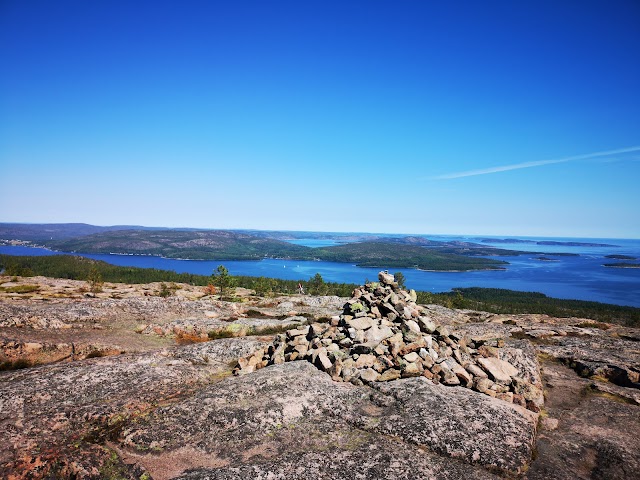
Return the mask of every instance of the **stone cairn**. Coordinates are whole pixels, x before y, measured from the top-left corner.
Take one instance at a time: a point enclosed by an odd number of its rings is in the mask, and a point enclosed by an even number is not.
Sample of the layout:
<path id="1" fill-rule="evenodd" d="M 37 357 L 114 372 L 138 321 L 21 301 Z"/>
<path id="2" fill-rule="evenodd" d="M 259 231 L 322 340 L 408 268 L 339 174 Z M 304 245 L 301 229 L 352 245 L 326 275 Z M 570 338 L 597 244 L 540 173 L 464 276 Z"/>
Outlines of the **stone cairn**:
<path id="1" fill-rule="evenodd" d="M 343 313 L 328 323 L 315 323 L 299 327 L 276 336 L 272 344 L 240 359 L 234 371 L 237 376 L 274 364 L 281 364 L 288 361 L 306 360 L 330 375 L 334 381 L 344 381 L 359 385 L 410 377 L 423 376 L 434 382 L 449 386 L 462 386 L 537 411 L 542 403 L 541 391 L 518 375 L 518 369 L 508 362 L 499 358 L 499 349 L 449 332 L 446 326 L 437 325 L 427 317 L 424 308 L 416 304 L 416 292 L 400 289 L 393 275 L 380 271 L 379 280 L 356 288 L 344 307 Z"/>

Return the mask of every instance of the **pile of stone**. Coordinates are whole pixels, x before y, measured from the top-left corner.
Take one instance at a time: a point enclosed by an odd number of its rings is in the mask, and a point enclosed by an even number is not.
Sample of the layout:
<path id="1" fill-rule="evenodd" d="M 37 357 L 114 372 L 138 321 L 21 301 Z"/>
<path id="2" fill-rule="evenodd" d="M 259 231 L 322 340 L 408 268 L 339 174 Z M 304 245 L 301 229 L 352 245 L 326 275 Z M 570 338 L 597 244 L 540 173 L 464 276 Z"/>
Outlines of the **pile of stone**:
<path id="1" fill-rule="evenodd" d="M 328 323 L 315 323 L 287 331 L 276 336 L 272 344 L 239 361 L 234 373 L 245 374 L 270 365 L 299 360 L 306 360 L 327 373 L 336 381 L 344 381 L 359 385 L 410 377 L 423 376 L 434 382 L 450 386 L 462 386 L 537 411 L 542 403 L 542 391 L 519 376 L 519 370 L 508 362 L 499 358 L 499 349 L 474 342 L 460 335 L 450 332 L 446 326 L 437 325 L 427 316 L 424 308 L 416 304 L 416 292 L 401 290 L 391 273 L 379 272 L 379 282 L 369 283 L 354 290 L 352 298 L 344 305 L 343 313 Z"/>

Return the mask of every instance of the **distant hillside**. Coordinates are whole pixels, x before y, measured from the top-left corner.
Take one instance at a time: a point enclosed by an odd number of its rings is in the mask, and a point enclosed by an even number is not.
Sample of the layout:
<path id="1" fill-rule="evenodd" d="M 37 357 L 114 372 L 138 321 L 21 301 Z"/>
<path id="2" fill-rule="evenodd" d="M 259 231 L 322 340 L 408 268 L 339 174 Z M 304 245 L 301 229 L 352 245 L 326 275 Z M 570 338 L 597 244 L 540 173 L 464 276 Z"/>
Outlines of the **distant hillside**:
<path id="1" fill-rule="evenodd" d="M 31 241 L 61 252 L 105 254 L 109 253 L 146 255 L 199 260 L 259 260 L 265 258 L 279 258 L 299 260 L 320 260 L 355 264 L 364 267 L 399 268 L 416 268 L 428 270 L 457 271 L 502 269 L 507 262 L 484 258 L 493 255 L 516 255 L 524 252 L 497 249 L 481 245 L 459 242 L 439 242 L 417 237 L 382 237 L 362 235 L 348 235 L 349 240 L 375 239 L 322 248 L 310 248 L 275 239 L 273 232 L 258 236 L 240 231 L 175 229 L 157 228 L 99 227 L 83 224 L 34 225 L 14 224 L 0 224 L 0 239 Z"/>
<path id="2" fill-rule="evenodd" d="M 0 223 L 0 239 L 13 240 L 21 240 L 37 242 L 47 240 L 56 240 L 69 239 L 104 232 L 135 229 L 136 230 L 162 230 L 162 227 L 119 226 L 111 226 L 105 227 L 79 223 L 49 224 Z"/>
<path id="3" fill-rule="evenodd" d="M 247 260 L 257 260 L 267 257 L 289 258 L 294 256 L 298 258 L 309 258 L 308 248 L 281 241 L 228 231 L 211 230 L 201 231 L 188 231 L 166 230 L 155 231 L 137 230 L 120 230 L 122 231 L 105 232 L 67 240 L 46 242 L 47 246 L 60 251 L 69 252 L 139 254 L 188 259 Z"/>
<path id="4" fill-rule="evenodd" d="M 417 268 L 429 270 L 473 270 L 496 269 L 503 267 L 507 262 L 437 251 L 419 246 L 378 242 L 361 242 L 314 249 L 285 242 L 231 231 L 120 230 L 93 234 L 72 239 L 43 242 L 50 248 L 65 252 L 135 254 L 161 256 L 169 258 L 231 260 L 259 260 L 266 257 L 302 260 L 320 260 L 347 263 L 354 263 L 360 266 L 370 266 L 392 268 Z"/>

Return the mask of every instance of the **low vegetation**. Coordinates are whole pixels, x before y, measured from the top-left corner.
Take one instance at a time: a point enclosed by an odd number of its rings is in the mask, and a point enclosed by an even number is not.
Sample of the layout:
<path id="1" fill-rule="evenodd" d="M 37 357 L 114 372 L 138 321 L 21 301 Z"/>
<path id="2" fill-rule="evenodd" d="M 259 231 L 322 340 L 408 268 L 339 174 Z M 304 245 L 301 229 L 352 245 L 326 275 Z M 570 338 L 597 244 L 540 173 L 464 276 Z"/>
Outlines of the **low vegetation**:
<path id="1" fill-rule="evenodd" d="M 569 317 L 586 318 L 601 322 L 615 323 L 630 326 L 640 326 L 640 308 L 589 301 L 552 298 L 537 292 L 525 292 L 493 288 L 458 288 L 450 292 L 433 294 L 428 292 L 418 292 L 418 303 L 433 303 L 455 308 L 460 308 L 484 311 L 503 314 L 519 314 L 534 313 L 545 314 L 555 317 Z M 597 324 L 590 324 L 594 328 Z"/>
<path id="2" fill-rule="evenodd" d="M 33 285 L 24 284 L 22 285 L 18 285 L 7 287 L 0 287 L 0 292 L 11 293 L 31 293 L 35 292 L 39 290 L 39 286 Z"/>
<path id="3" fill-rule="evenodd" d="M 640 326 L 640 308 L 608 304 L 589 301 L 556 299 L 537 292 L 523 292 L 503 289 L 477 288 L 457 288 L 450 292 L 440 293 L 418 292 L 418 302 L 424 304 L 437 304 L 452 308 L 463 308 L 505 314 L 536 313 L 559 317 L 574 317 L 633 326 Z M 4 269 L 6 275 L 32 276 L 36 275 L 81 280 L 86 280 L 94 267 L 103 281 L 135 284 L 157 282 L 184 283 L 206 287 L 213 281 L 210 276 L 174 272 L 164 270 L 117 266 L 83 257 L 63 255 L 36 257 L 0 255 L 0 270 Z M 261 291 L 267 283 L 269 292 L 276 294 L 293 294 L 298 292 L 298 284 L 302 285 L 306 293 L 313 295 L 325 295 L 350 296 L 356 285 L 347 283 L 325 282 L 320 273 L 307 280 L 289 280 L 244 276 L 230 276 L 235 286 Z"/>

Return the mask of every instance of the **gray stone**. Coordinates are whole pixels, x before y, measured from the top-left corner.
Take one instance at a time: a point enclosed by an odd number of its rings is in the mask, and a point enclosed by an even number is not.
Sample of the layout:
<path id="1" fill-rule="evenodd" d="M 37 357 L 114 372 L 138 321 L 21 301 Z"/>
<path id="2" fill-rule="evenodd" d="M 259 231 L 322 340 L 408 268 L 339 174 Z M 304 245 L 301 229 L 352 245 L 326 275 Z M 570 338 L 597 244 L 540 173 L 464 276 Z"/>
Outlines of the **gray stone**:
<path id="1" fill-rule="evenodd" d="M 380 374 L 373 369 L 371 368 L 367 368 L 363 370 L 362 370 L 360 374 L 360 378 L 365 381 L 369 382 L 373 382 L 377 381 L 380 375 Z"/>
<path id="2" fill-rule="evenodd" d="M 381 326 L 373 325 L 372 327 L 365 331 L 365 342 L 367 343 L 378 344 L 384 340 L 393 336 L 394 334 L 392 330 L 387 326 Z"/>
<path id="3" fill-rule="evenodd" d="M 512 475 L 524 471 L 532 455 L 538 416 L 525 410 L 467 389 L 434 385 L 423 377 L 419 377 L 382 384 L 378 384 L 380 391 L 397 399 L 393 410 L 382 416 L 375 430 L 392 435 L 396 435 L 413 443 L 452 457 L 463 458 L 468 462 L 498 469 Z"/>

